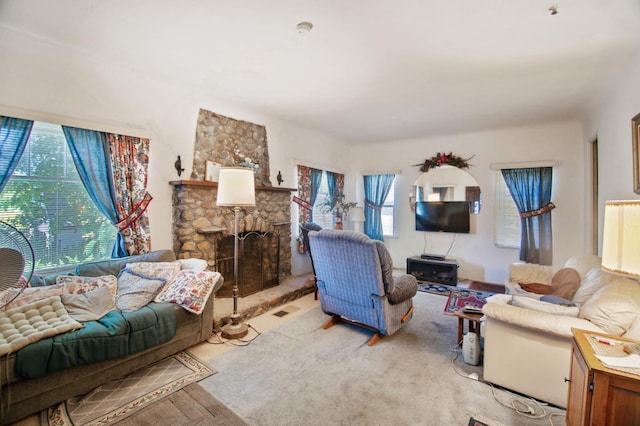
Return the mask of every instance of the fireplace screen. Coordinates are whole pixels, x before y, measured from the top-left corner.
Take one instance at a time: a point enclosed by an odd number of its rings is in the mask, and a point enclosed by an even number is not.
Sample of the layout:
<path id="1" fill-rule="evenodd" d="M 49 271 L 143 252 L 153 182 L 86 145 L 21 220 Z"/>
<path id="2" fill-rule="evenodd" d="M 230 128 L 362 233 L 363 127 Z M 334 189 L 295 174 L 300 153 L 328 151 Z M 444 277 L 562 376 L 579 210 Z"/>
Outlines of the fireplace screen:
<path id="1" fill-rule="evenodd" d="M 240 233 L 238 244 L 238 267 L 239 275 L 238 280 L 239 296 L 244 297 L 279 284 L 280 239 L 278 235 L 272 232 L 261 233 L 257 232 Z M 216 294 L 216 297 L 233 297 L 232 289 L 235 281 L 234 272 L 234 236 L 229 236 L 221 239 L 218 244 L 217 255 L 217 268 L 224 278 L 224 284 Z"/>

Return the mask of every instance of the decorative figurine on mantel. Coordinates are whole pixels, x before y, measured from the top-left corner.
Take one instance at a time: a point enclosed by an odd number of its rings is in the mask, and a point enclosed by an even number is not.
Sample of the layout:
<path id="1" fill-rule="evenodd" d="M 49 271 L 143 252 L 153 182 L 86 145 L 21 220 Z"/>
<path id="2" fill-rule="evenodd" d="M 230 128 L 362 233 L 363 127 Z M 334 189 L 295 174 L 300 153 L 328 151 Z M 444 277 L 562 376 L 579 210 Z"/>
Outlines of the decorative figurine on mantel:
<path id="1" fill-rule="evenodd" d="M 278 171 L 277 177 L 276 178 L 279 186 L 281 185 L 283 181 L 284 181 L 282 176 L 281 171 Z"/>

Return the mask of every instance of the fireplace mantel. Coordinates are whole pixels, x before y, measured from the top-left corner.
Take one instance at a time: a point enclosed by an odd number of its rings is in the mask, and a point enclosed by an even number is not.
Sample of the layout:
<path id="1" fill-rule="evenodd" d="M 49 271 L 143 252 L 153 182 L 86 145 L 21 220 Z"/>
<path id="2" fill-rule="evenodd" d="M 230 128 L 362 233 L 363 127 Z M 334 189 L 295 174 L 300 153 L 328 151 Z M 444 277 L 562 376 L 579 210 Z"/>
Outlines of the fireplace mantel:
<path id="1" fill-rule="evenodd" d="M 210 181 L 196 180 L 175 180 L 168 183 L 173 186 L 189 186 L 212 187 L 217 187 L 219 183 Z M 277 191 L 294 192 L 298 190 L 294 188 L 279 187 L 269 186 L 255 186 L 256 190 L 273 191 Z"/>

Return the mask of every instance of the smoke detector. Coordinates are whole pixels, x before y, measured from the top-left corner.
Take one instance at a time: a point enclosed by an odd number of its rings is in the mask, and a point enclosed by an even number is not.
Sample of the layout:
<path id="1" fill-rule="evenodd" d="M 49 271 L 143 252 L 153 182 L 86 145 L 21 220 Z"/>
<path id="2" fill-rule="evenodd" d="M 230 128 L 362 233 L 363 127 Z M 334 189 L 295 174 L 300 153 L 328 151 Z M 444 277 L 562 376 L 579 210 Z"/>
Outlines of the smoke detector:
<path id="1" fill-rule="evenodd" d="M 313 27 L 313 24 L 309 22 L 305 21 L 301 22 L 297 25 L 297 32 L 300 34 L 306 34 L 310 32 Z"/>

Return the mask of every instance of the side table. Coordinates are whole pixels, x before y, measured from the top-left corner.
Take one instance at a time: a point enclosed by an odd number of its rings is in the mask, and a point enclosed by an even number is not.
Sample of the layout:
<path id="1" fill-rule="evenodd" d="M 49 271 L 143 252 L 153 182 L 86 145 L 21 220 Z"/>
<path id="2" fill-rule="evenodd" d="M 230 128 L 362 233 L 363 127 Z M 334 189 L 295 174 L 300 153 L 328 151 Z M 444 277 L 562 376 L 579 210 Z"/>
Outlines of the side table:
<path id="1" fill-rule="evenodd" d="M 476 334 L 480 337 L 480 321 L 484 314 L 478 313 L 464 313 L 463 310 L 459 310 L 453 313 L 454 316 L 458 317 L 458 324 L 457 343 L 459 343 L 463 340 L 464 330 L 464 321 L 467 320 L 468 324 L 468 331 Z"/>

